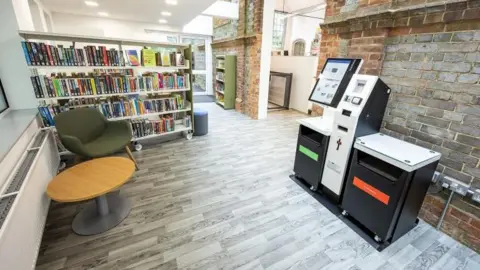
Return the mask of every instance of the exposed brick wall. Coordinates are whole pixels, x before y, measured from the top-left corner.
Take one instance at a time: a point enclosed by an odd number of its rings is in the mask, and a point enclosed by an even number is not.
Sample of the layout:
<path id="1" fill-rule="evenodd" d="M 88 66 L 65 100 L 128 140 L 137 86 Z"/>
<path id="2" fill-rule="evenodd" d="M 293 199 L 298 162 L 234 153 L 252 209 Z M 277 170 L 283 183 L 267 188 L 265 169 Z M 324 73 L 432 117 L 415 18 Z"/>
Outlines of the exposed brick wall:
<path id="1" fill-rule="evenodd" d="M 465 32 L 444 32 L 432 34 L 420 34 L 389 37 L 387 41 L 385 59 L 381 77 L 392 89 L 391 99 L 389 103 L 389 112 L 385 115 L 384 132 L 390 135 L 443 153 L 440 165 L 437 170 L 466 183 L 480 188 L 480 175 L 478 150 L 480 146 L 480 86 L 479 81 L 480 75 L 480 31 L 467 31 Z"/>
<path id="2" fill-rule="evenodd" d="M 470 203 L 454 196 L 451 205 L 447 211 L 447 213 L 441 227 L 442 231 L 478 252 L 480 251 L 480 223 L 478 218 L 480 215 L 480 211 L 478 207 L 473 207 Z M 439 194 L 442 196 L 434 195 L 427 195 L 419 214 L 422 219 L 433 226 L 437 225 L 445 204 L 447 198 L 447 194 Z"/>
<path id="3" fill-rule="evenodd" d="M 468 1 L 402 0 L 337 0 L 331 1 L 327 0 L 327 6 L 325 23 L 321 25 L 322 31 L 318 71 L 320 71 L 328 57 L 356 57 L 364 59 L 364 64 L 360 73 L 378 75 L 391 87 L 393 92 L 388 103 L 381 131 L 390 135 L 421 146 L 441 152 L 442 156 L 438 170 L 446 174 L 480 189 L 480 9 L 480 0 Z M 475 250 L 480 251 L 480 205 L 467 198 L 457 197 L 453 202 L 447 213 L 442 230 Z M 445 203 L 446 193 L 428 194 L 419 216 L 435 226 Z M 313 105 L 313 115 L 319 115 L 323 112 L 320 107 Z M 390 12 L 391 8 L 397 12 Z"/>
<path id="4" fill-rule="evenodd" d="M 258 117 L 258 106 L 261 46 L 262 38 L 261 33 L 262 29 L 263 7 L 263 0 L 239 0 L 239 17 L 235 31 L 228 35 L 229 38 L 214 41 L 212 45 L 213 49 L 213 55 L 229 54 L 237 56 L 237 84 L 235 110 L 243 113 L 255 119 Z M 218 29 L 214 28 L 214 35 Z M 213 69 L 214 75 L 216 74 L 216 69 Z M 215 57 L 213 62 L 216 64 Z"/>

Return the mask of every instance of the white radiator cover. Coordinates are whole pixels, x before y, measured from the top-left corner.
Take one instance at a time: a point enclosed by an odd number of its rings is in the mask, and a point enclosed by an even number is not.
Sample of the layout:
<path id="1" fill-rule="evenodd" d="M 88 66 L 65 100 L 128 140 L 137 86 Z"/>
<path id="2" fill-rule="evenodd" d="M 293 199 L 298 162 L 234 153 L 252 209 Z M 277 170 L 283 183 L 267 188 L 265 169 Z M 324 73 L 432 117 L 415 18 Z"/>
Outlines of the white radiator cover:
<path id="1" fill-rule="evenodd" d="M 29 152 L 36 152 L 35 157 L 16 196 L 15 200 L 6 217 L 0 230 L 0 269 L 34 269 L 40 246 L 50 202 L 50 200 L 46 194 L 46 189 L 49 182 L 57 173 L 60 160 L 55 140 L 51 131 L 44 131 L 48 134 L 41 142 L 38 147 L 34 147 L 35 136 L 31 141 L 27 148 L 19 159 L 17 164 L 4 185 L 0 189 L 0 197 L 5 196 L 7 189 Z M 41 136 L 39 131 L 36 136 Z"/>

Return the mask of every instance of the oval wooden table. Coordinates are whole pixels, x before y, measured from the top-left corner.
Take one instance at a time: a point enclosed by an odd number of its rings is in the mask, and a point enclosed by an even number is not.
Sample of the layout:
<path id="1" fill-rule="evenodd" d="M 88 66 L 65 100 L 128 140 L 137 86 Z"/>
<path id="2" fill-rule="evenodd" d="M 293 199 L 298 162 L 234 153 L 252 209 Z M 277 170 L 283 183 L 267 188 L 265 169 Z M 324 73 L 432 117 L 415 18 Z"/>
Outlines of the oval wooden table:
<path id="1" fill-rule="evenodd" d="M 92 199 L 96 199 L 84 207 L 76 216 L 73 221 L 72 226 L 73 231 L 80 235 L 93 235 L 102 233 L 120 224 L 128 215 L 131 209 L 131 202 L 126 198 L 122 197 L 115 193 L 106 194 L 121 186 L 130 179 L 135 170 L 135 164 L 130 159 L 119 157 L 105 157 L 87 161 L 74 166 L 60 173 L 48 184 L 47 191 L 47 195 L 56 202 L 78 202 Z"/>

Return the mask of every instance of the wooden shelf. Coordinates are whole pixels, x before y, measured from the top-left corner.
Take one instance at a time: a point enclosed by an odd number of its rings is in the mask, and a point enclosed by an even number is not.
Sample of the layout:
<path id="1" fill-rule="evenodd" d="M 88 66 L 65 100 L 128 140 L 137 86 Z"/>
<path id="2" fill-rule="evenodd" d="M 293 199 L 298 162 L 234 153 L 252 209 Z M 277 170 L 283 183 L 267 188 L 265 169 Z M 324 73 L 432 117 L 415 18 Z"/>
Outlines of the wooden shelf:
<path id="1" fill-rule="evenodd" d="M 42 98 L 41 98 L 36 99 L 40 101 L 59 100 L 72 99 L 93 98 L 109 97 L 116 96 L 125 96 L 136 95 L 157 94 L 168 94 L 176 92 L 183 92 L 190 91 L 190 88 L 185 88 L 183 89 L 174 89 L 156 90 L 152 90 L 150 91 L 144 90 L 133 92 L 118 93 L 108 94 L 93 95 L 73 96 L 60 97 Z"/>
<path id="2" fill-rule="evenodd" d="M 223 70 L 225 70 L 225 68 L 217 67 L 216 68 L 216 69 Z"/>
<path id="3" fill-rule="evenodd" d="M 175 43 L 159 42 L 140 40 L 121 39 L 117 38 L 100 37 L 79 35 L 64 34 L 47 32 L 25 31 L 19 31 L 19 35 L 23 38 L 27 40 L 41 40 L 58 41 L 75 42 L 88 43 L 111 44 L 118 45 L 137 46 L 141 46 L 164 47 L 185 49 L 189 47 L 189 44 L 179 44 Z"/>
<path id="4" fill-rule="evenodd" d="M 215 91 L 223 95 L 225 94 L 224 91 L 216 90 Z"/>
<path id="5" fill-rule="evenodd" d="M 223 80 L 217 79 L 215 80 L 223 83 L 225 83 L 225 81 Z"/>
<path id="6" fill-rule="evenodd" d="M 221 106 L 224 107 L 224 102 L 218 101 L 217 99 L 216 103 Z"/>

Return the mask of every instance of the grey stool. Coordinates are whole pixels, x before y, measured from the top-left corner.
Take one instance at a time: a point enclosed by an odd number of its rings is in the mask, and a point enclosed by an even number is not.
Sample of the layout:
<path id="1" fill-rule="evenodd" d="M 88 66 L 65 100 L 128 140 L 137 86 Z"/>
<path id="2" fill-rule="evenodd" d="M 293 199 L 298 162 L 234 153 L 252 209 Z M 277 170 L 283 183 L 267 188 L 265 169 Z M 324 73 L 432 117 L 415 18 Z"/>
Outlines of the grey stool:
<path id="1" fill-rule="evenodd" d="M 206 110 L 195 108 L 194 111 L 194 136 L 202 136 L 207 134 L 208 132 L 208 113 Z"/>

